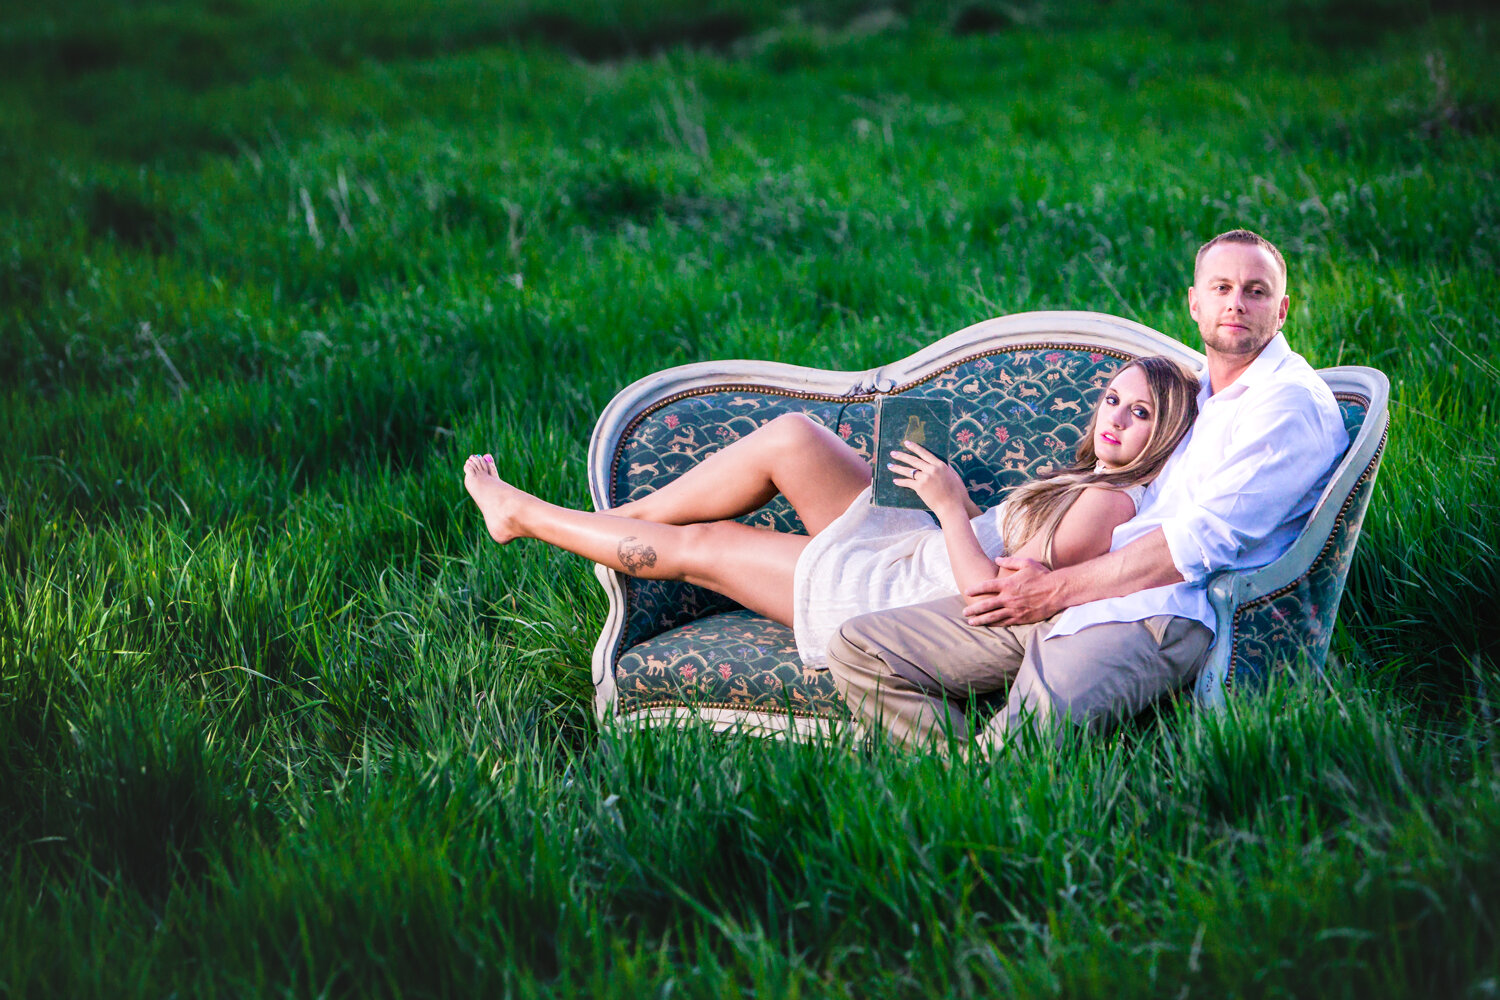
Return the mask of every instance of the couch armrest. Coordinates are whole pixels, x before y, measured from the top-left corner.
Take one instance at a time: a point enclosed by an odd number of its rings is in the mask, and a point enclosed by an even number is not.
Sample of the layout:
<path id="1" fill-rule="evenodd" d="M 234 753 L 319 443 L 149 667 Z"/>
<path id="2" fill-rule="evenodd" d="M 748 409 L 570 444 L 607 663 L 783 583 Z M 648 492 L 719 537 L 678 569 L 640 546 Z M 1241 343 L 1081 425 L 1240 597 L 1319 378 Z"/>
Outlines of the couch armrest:
<path id="1" fill-rule="evenodd" d="M 1229 689 L 1263 687 L 1275 666 L 1304 658 L 1316 670 L 1324 664 L 1332 636 L 1333 624 L 1387 437 L 1389 381 L 1373 368 L 1346 366 L 1318 371 L 1339 399 L 1352 440 L 1296 542 L 1279 559 L 1253 570 L 1221 572 L 1208 582 L 1208 594 L 1216 616 L 1216 641 L 1195 688 L 1199 703 L 1220 707 Z"/>

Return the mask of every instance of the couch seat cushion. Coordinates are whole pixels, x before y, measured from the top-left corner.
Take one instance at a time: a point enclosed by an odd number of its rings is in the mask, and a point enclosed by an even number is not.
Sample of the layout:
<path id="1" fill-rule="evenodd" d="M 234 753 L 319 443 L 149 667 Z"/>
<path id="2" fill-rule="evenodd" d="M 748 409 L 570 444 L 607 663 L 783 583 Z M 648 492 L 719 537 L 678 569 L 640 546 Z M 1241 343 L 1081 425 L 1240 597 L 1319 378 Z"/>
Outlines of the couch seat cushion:
<path id="1" fill-rule="evenodd" d="M 805 670 L 797 654 L 792 630 L 744 609 L 715 614 L 667 631 L 625 650 L 616 663 L 619 716 L 664 707 L 718 708 L 761 713 L 844 720 L 849 716 L 827 670 Z"/>

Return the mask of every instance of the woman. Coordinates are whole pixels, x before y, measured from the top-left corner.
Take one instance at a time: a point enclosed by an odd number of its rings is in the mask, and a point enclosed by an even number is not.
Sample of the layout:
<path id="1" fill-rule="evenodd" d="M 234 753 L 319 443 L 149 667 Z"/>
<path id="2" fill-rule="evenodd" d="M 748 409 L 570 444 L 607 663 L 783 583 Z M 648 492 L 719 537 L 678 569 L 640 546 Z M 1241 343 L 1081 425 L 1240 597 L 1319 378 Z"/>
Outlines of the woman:
<path id="1" fill-rule="evenodd" d="M 960 592 L 997 574 L 994 558 L 1005 554 L 1031 557 L 1052 567 L 1075 564 L 1108 551 L 1113 528 L 1132 517 L 1144 486 L 1156 475 L 1196 416 L 1197 380 L 1169 358 L 1137 358 L 1118 371 L 1102 395 L 1072 465 L 1020 486 L 1002 504 L 983 513 L 973 504 L 956 472 L 920 446 L 890 453 L 897 484 L 914 490 L 938 518 L 938 525 L 923 511 L 874 507 L 867 502 L 872 474 L 864 459 L 831 431 L 801 414 L 785 414 L 724 448 L 653 494 L 598 514 L 555 506 L 501 481 L 491 455 L 469 456 L 464 481 L 496 543 L 504 544 L 518 537 L 534 537 L 620 571 L 643 578 L 683 580 L 718 591 L 762 615 L 794 628 L 801 657 L 811 666 L 823 661 L 827 638 L 847 617 Z M 763 505 L 778 493 L 787 497 L 809 533 L 802 535 L 756 529 L 732 520 Z"/>

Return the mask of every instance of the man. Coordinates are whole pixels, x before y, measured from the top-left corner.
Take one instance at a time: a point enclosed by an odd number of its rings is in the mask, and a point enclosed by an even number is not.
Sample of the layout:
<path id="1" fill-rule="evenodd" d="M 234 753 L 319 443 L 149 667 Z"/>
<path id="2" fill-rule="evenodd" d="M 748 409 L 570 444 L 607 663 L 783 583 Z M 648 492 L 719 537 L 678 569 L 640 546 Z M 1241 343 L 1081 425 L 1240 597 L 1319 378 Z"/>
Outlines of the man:
<path id="1" fill-rule="evenodd" d="M 829 643 L 830 667 L 839 690 L 859 720 L 881 723 L 897 741 L 920 744 L 968 733 L 964 709 L 970 698 L 1010 687 L 1008 703 L 979 736 L 981 746 L 992 746 L 1026 723 L 1075 723 L 1099 730 L 1193 681 L 1213 642 L 1214 617 L 1205 590 L 1209 575 L 1226 568 L 1249 568 L 1270 562 L 1291 546 L 1349 441 L 1337 405 L 1326 385 L 1280 334 L 1289 309 L 1284 259 L 1274 245 L 1247 230 L 1233 230 L 1210 239 L 1198 252 L 1187 304 L 1204 340 L 1207 365 L 1198 399 L 1200 416 L 1142 500 L 1136 517 L 1115 530 L 1110 553 L 1055 571 L 1029 559 L 1001 558 L 999 575 L 960 596 L 850 619 Z"/>

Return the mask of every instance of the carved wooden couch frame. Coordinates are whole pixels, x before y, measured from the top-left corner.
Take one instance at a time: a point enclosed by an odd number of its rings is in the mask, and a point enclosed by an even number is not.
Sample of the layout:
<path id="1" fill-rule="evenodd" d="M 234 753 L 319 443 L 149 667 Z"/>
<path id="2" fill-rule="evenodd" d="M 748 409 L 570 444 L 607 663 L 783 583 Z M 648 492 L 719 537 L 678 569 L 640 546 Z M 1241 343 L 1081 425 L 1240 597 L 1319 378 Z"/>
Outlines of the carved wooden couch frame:
<path id="1" fill-rule="evenodd" d="M 739 361 L 691 364 L 652 374 L 621 391 L 601 414 L 590 443 L 589 477 L 596 510 L 649 494 L 710 453 L 784 412 L 802 412 L 832 428 L 868 458 L 876 396 L 901 392 L 953 400 L 952 461 L 981 508 L 997 504 L 1007 491 L 1071 452 L 1086 427 L 1093 399 L 1121 362 L 1144 353 L 1165 354 L 1201 371 L 1203 355 L 1141 324 L 1094 312 L 1035 312 L 991 319 L 961 330 L 900 361 L 865 372 L 824 371 L 774 363 Z M 636 579 L 596 566 L 610 610 L 592 659 L 599 718 L 644 726 L 699 718 L 714 725 L 796 737 L 829 732 L 849 719 L 827 671 L 803 671 L 790 630 L 693 585 Z M 1386 438 L 1388 381 L 1374 368 L 1343 367 L 1320 370 L 1339 401 L 1352 443 L 1294 547 L 1273 563 L 1252 571 L 1221 574 L 1209 582 L 1209 594 L 1217 615 L 1217 640 L 1195 689 L 1201 703 L 1220 705 L 1229 691 L 1260 685 L 1277 665 L 1325 662 L 1336 613 Z M 779 498 L 742 520 L 783 530 L 802 530 L 790 506 Z"/>

